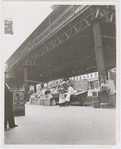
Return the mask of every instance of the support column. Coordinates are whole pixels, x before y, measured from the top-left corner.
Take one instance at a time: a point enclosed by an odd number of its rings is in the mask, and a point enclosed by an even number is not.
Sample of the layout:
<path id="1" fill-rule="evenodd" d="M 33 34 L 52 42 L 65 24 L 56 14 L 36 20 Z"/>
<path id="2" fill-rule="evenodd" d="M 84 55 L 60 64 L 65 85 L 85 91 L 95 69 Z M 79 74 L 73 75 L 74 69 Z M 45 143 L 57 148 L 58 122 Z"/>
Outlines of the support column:
<path id="1" fill-rule="evenodd" d="M 28 82 L 26 81 L 28 78 L 27 71 L 27 67 L 25 65 L 24 72 L 24 77 L 25 89 L 25 101 L 29 101 L 28 88 Z"/>
<path id="2" fill-rule="evenodd" d="M 34 90 L 36 94 L 36 84 L 34 84 Z"/>
<path id="3" fill-rule="evenodd" d="M 97 66 L 98 73 L 100 78 L 99 82 L 101 83 L 105 83 L 106 81 L 105 70 L 105 66 L 103 52 L 102 38 L 101 35 L 100 23 L 99 21 L 101 20 L 97 19 L 94 19 L 92 24 L 93 28 L 94 41 L 95 47 L 95 51 Z"/>
<path id="4" fill-rule="evenodd" d="M 101 86 L 101 83 L 106 83 L 106 76 L 105 65 L 103 51 L 103 47 L 101 33 L 100 22 L 101 20 L 97 18 L 96 18 L 92 20 L 93 32 L 94 38 L 95 52 L 97 65 L 97 69 L 99 76 L 99 83 Z M 108 96 L 103 96 L 102 100 L 101 98 L 102 102 L 108 102 Z"/>
<path id="5" fill-rule="evenodd" d="M 106 76 L 106 80 L 110 79 L 108 77 L 108 69 L 105 69 Z"/>

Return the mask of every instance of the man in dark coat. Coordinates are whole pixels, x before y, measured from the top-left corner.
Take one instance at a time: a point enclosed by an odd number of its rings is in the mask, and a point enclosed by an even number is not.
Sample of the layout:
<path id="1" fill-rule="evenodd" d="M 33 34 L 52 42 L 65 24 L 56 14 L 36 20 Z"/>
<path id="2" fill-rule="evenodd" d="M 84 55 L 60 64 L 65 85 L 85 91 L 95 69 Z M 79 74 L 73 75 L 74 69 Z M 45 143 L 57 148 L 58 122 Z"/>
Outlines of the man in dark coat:
<path id="1" fill-rule="evenodd" d="M 9 128 L 13 128 L 18 126 L 19 125 L 15 125 L 13 113 L 13 106 L 12 97 L 10 91 L 10 90 L 7 84 L 5 84 L 5 94 L 4 99 L 5 97 L 4 110 L 4 126 L 6 131 L 7 127 L 7 123 L 8 121 Z"/>

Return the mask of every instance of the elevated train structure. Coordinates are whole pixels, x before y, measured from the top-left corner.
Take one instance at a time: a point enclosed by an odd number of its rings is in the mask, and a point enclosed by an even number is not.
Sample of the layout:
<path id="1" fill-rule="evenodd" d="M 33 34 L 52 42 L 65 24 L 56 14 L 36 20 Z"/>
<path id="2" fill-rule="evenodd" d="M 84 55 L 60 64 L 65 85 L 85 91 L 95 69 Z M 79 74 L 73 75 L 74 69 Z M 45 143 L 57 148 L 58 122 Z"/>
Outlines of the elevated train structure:
<path id="1" fill-rule="evenodd" d="M 86 74 L 98 71 L 99 77 L 99 82 L 105 82 L 108 75 L 108 70 L 112 68 L 116 67 L 116 25 L 115 10 L 115 6 L 111 5 L 58 5 L 54 6 L 53 10 L 48 16 L 31 34 L 20 46 L 7 61 L 5 71 L 8 76 L 7 80 L 8 84 L 12 84 L 15 86 L 21 86 L 25 82 L 26 95 L 28 88 L 29 80 L 32 80 L 34 83 L 39 82 L 46 82 L 57 79 L 61 78 L 70 77 Z"/>

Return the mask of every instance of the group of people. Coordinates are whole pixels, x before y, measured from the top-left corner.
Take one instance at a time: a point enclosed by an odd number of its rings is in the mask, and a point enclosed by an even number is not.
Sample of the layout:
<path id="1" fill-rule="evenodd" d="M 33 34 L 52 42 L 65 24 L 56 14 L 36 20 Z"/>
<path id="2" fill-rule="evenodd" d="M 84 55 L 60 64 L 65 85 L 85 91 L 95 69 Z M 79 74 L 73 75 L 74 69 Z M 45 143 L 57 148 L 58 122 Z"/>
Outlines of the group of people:
<path id="1" fill-rule="evenodd" d="M 59 97 L 58 96 L 59 100 L 58 103 L 60 106 L 60 107 L 64 106 L 68 106 L 70 102 L 71 96 L 72 95 L 76 92 L 73 88 L 72 86 L 74 86 L 68 82 L 65 82 L 65 80 L 62 84 L 57 86 L 54 90 L 49 92 L 50 91 L 46 88 L 42 91 L 44 95 L 45 92 L 45 96 L 50 95 L 47 97 L 49 97 L 51 102 L 50 105 L 52 105 L 52 101 L 54 98 L 57 104 L 57 99 L 56 98 L 52 96 L 54 92 L 55 93 L 58 93 Z"/>
<path id="2" fill-rule="evenodd" d="M 57 87 L 49 88 L 48 89 L 47 84 L 43 84 L 45 85 L 41 86 L 41 89 L 36 93 L 30 96 L 30 101 L 32 104 L 32 100 L 35 100 L 33 99 L 35 94 L 36 94 L 36 98 L 38 99 L 39 98 L 41 100 L 50 100 L 50 106 L 52 105 L 52 101 L 55 100 L 56 104 L 59 104 L 61 108 L 63 106 L 68 106 L 70 102 L 71 96 L 72 95 L 76 92 L 73 88 L 72 84 L 68 81 L 63 81 L 63 83 L 62 84 L 55 86 Z"/>

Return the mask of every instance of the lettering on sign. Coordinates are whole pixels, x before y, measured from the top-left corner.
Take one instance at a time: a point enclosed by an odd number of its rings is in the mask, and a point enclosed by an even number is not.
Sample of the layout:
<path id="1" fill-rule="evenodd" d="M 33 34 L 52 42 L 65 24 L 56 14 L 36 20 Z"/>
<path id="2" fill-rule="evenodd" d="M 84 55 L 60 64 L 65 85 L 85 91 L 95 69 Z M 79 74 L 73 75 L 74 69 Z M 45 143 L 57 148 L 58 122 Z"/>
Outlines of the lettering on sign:
<path id="1" fill-rule="evenodd" d="M 19 91 L 17 92 L 13 92 L 13 110 L 24 110 L 25 109 L 24 102 L 24 93 Z"/>

